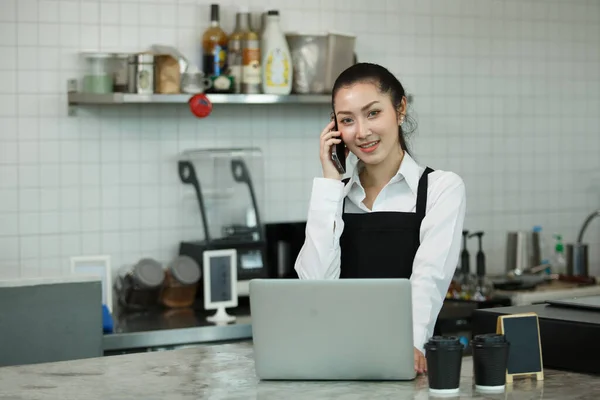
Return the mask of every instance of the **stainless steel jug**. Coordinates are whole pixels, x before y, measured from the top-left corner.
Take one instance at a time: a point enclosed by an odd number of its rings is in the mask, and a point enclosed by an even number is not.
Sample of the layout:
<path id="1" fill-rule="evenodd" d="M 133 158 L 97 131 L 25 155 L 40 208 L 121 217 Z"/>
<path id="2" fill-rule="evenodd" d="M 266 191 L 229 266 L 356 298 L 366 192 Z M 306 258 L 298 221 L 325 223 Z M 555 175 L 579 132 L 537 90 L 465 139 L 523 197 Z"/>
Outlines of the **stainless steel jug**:
<path id="1" fill-rule="evenodd" d="M 541 264 L 541 254 L 539 245 L 540 241 L 537 232 L 525 231 L 516 231 L 507 233 L 506 258 L 506 272 L 516 276 L 521 275 L 528 270 Z"/>
<path id="2" fill-rule="evenodd" d="M 567 275 L 574 276 L 581 276 L 585 277 L 589 276 L 589 266 L 588 245 L 583 242 L 583 236 L 588 226 L 593 219 L 600 216 L 600 210 L 596 210 L 587 216 L 580 229 L 577 240 L 574 244 L 567 244 L 566 249 Z"/>

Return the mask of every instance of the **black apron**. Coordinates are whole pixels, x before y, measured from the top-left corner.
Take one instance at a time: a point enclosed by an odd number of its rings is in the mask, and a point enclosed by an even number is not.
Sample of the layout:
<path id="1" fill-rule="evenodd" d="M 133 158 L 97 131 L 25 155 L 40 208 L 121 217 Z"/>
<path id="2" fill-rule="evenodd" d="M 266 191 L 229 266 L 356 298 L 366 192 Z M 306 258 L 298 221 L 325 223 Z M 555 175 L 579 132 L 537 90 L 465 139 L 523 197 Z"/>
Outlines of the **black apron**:
<path id="1" fill-rule="evenodd" d="M 340 238 L 341 256 L 341 265 L 340 278 L 410 278 L 415 255 L 420 244 L 420 227 L 426 212 L 428 180 L 428 174 L 434 170 L 427 167 L 419 180 L 417 193 L 416 212 L 375 212 L 355 214 L 343 212 L 344 229 Z M 346 208 L 344 198 L 343 210 Z"/>

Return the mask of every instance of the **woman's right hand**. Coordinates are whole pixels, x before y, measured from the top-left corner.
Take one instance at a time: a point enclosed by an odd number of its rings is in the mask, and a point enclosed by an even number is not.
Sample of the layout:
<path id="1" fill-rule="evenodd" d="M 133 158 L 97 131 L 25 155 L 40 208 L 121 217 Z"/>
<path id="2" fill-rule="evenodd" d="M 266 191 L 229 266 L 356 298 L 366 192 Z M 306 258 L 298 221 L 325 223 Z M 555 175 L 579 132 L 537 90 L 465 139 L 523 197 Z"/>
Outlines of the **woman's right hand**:
<path id="1" fill-rule="evenodd" d="M 323 177 L 325 178 L 341 180 L 342 176 L 336 168 L 331 158 L 332 147 L 341 142 L 341 135 L 339 131 L 332 131 L 336 123 L 332 120 L 325 128 L 320 135 L 320 156 L 323 172 Z"/>

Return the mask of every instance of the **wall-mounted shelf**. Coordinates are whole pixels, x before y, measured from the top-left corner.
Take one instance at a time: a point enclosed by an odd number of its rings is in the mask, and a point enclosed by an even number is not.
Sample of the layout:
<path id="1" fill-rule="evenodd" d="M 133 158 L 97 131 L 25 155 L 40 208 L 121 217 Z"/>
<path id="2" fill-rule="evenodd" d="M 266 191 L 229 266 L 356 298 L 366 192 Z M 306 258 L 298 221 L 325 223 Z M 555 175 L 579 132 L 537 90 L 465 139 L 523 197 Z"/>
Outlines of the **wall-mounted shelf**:
<path id="1" fill-rule="evenodd" d="M 131 104 L 171 104 L 186 103 L 193 96 L 189 94 L 140 94 L 118 93 L 100 94 L 73 92 L 68 92 L 68 99 L 69 105 L 81 105 L 85 104 L 92 105 Z M 297 104 L 301 103 L 312 104 L 325 104 L 330 103 L 331 99 L 330 95 L 287 95 L 287 96 L 263 94 L 206 94 L 213 104 Z"/>
<path id="2" fill-rule="evenodd" d="M 68 101 L 69 111 L 69 115 L 75 115 L 75 106 L 90 105 L 112 105 L 135 104 L 187 104 L 192 95 L 190 94 L 146 94 L 114 93 L 100 94 L 80 92 L 76 91 L 76 82 L 69 82 Z M 331 100 L 331 95 L 324 94 L 290 95 L 248 94 L 207 94 L 207 96 L 213 104 L 245 105 L 256 104 L 261 104 L 265 105 L 274 104 L 330 104 Z"/>

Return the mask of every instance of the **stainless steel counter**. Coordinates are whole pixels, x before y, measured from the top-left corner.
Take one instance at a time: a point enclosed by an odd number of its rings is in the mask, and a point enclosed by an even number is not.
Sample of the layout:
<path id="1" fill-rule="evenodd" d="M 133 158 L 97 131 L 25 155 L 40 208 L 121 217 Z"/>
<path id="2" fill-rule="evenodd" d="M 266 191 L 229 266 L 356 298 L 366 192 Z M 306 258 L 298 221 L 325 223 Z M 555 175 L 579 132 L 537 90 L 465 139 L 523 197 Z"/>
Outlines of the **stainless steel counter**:
<path id="1" fill-rule="evenodd" d="M 252 331 L 248 305 L 242 302 L 237 308 L 226 310 L 231 315 L 236 316 L 236 321 L 225 325 L 219 325 L 206 321 L 207 316 L 214 314 L 214 311 L 206 311 L 199 307 L 180 309 L 157 309 L 137 312 L 127 311 L 115 311 L 114 328 L 114 333 L 105 334 L 103 340 L 104 355 L 109 355 L 167 349 L 210 343 L 223 343 L 251 339 Z"/>

